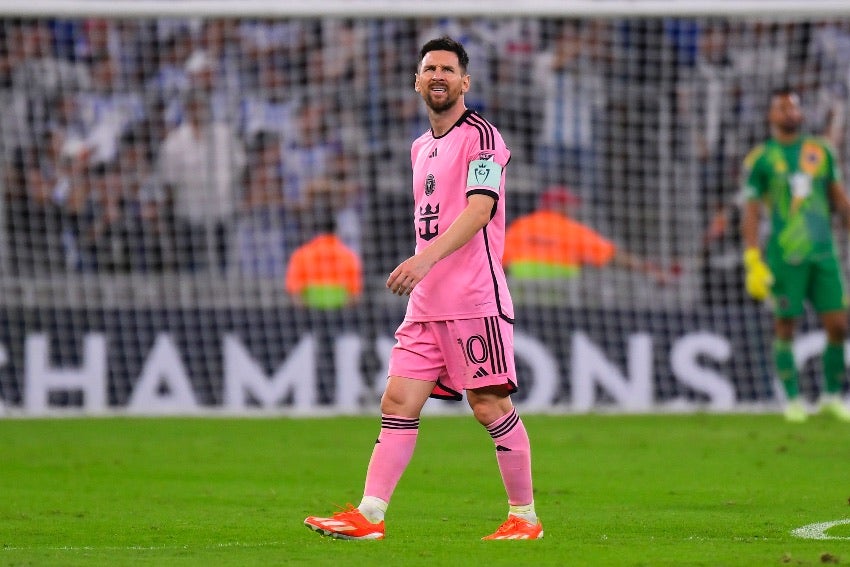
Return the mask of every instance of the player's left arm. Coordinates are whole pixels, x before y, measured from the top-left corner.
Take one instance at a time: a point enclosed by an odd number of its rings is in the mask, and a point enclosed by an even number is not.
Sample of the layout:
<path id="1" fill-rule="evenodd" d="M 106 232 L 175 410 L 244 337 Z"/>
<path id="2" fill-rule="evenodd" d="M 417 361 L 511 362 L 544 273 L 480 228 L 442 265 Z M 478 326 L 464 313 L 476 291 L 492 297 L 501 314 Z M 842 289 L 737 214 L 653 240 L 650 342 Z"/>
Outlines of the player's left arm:
<path id="1" fill-rule="evenodd" d="M 827 165 L 826 176 L 827 190 L 829 201 L 832 211 L 840 216 L 846 229 L 850 229 L 850 200 L 847 195 L 839 162 L 836 156 L 836 151 L 832 145 L 825 141 L 824 144 L 827 156 Z"/>
<path id="2" fill-rule="evenodd" d="M 850 229 L 850 198 L 848 198 L 845 187 L 841 181 L 836 180 L 831 182 L 828 189 L 831 202 L 834 210 L 843 220 L 845 228 Z"/>
<path id="3" fill-rule="evenodd" d="M 431 244 L 403 262 L 393 270 L 388 279 L 386 285 L 392 292 L 398 295 L 409 295 L 413 289 L 427 274 L 435 264 L 464 245 L 489 222 L 495 201 L 494 197 L 486 194 L 476 193 L 468 196 L 467 206 L 451 224 L 447 230 L 436 238 Z"/>

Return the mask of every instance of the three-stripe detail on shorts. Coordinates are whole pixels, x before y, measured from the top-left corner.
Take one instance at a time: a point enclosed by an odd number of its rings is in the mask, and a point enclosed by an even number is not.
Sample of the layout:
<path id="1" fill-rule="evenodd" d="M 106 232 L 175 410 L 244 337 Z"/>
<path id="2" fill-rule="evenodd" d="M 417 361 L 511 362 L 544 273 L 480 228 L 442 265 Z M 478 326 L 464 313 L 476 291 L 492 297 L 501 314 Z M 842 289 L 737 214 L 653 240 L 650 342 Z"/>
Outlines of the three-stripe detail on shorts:
<path id="1" fill-rule="evenodd" d="M 507 370 L 507 364 L 503 340 L 499 323 L 499 319 L 495 316 L 485 318 L 485 326 L 487 338 L 486 342 L 491 363 L 491 369 L 493 374 L 497 375 L 504 374 Z"/>

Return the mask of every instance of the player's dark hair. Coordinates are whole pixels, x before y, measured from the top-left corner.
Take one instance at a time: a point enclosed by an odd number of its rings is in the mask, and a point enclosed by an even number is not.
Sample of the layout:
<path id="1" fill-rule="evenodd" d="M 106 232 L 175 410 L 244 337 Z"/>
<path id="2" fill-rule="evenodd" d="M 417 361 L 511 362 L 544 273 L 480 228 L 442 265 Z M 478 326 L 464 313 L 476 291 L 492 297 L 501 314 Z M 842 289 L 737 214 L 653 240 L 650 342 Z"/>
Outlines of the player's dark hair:
<path id="1" fill-rule="evenodd" d="M 776 88 L 771 92 L 770 101 L 777 97 L 788 96 L 799 96 L 797 90 L 789 85 L 784 85 Z"/>
<path id="2" fill-rule="evenodd" d="M 303 223 L 305 231 L 312 237 L 321 234 L 330 234 L 335 233 L 337 229 L 336 214 L 336 208 L 333 196 L 329 194 L 320 194 L 314 196 L 313 200 L 308 207 L 307 213 L 303 218 Z"/>
<path id="3" fill-rule="evenodd" d="M 421 47 L 419 55 L 419 65 L 427 53 L 434 51 L 448 51 L 456 54 L 461 68 L 464 74 L 468 71 L 469 57 L 465 49 L 462 44 L 448 36 L 444 36 L 430 40 Z"/>

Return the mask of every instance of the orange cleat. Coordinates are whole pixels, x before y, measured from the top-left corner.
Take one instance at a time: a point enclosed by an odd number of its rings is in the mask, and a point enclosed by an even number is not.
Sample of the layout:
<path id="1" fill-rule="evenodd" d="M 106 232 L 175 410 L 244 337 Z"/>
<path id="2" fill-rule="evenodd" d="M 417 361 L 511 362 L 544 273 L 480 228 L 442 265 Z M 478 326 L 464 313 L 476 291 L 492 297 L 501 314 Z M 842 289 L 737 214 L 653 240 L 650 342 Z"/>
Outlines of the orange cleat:
<path id="1" fill-rule="evenodd" d="M 385 531 L 384 522 L 373 523 L 364 517 L 358 509 L 351 504 L 347 504 L 345 509 L 328 518 L 310 516 L 304 520 L 304 524 L 309 528 L 323 535 L 339 539 L 356 540 L 373 540 L 384 539 Z"/>
<path id="2" fill-rule="evenodd" d="M 505 522 L 492 534 L 481 539 L 486 540 L 519 540 L 542 539 L 544 535 L 543 526 L 539 521 L 535 524 L 517 516 L 511 514 Z"/>

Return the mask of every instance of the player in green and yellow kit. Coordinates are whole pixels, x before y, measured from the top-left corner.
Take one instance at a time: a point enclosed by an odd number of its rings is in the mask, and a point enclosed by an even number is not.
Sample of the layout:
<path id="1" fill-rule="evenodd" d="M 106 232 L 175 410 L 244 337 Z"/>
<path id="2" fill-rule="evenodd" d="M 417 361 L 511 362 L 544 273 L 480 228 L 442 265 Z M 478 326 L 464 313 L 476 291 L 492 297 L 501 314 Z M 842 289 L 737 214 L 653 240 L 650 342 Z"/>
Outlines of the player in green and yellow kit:
<path id="1" fill-rule="evenodd" d="M 770 296 L 774 304 L 775 319 L 773 349 L 774 362 L 788 399 L 784 413 L 787 421 L 800 422 L 806 420 L 807 414 L 799 395 L 798 373 L 793 356 L 792 345 L 796 324 L 804 309 L 804 301 L 808 301 L 818 314 L 828 337 L 822 359 L 825 383 L 820 402 L 821 410 L 841 420 L 850 422 L 850 410 L 842 403 L 841 394 L 845 371 L 844 344 L 848 329 L 847 316 L 848 298 L 832 235 L 831 215 L 837 212 L 850 227 L 850 201 L 845 193 L 834 152 L 824 139 L 801 134 L 803 116 L 798 95 L 788 88 L 773 92 L 768 117 L 772 137 L 751 151 L 745 161 L 744 193 L 747 199 L 742 222 L 747 291 L 754 299 L 763 300 Z M 769 210 L 771 227 L 763 261 L 760 247 L 759 230 L 763 206 Z"/>

